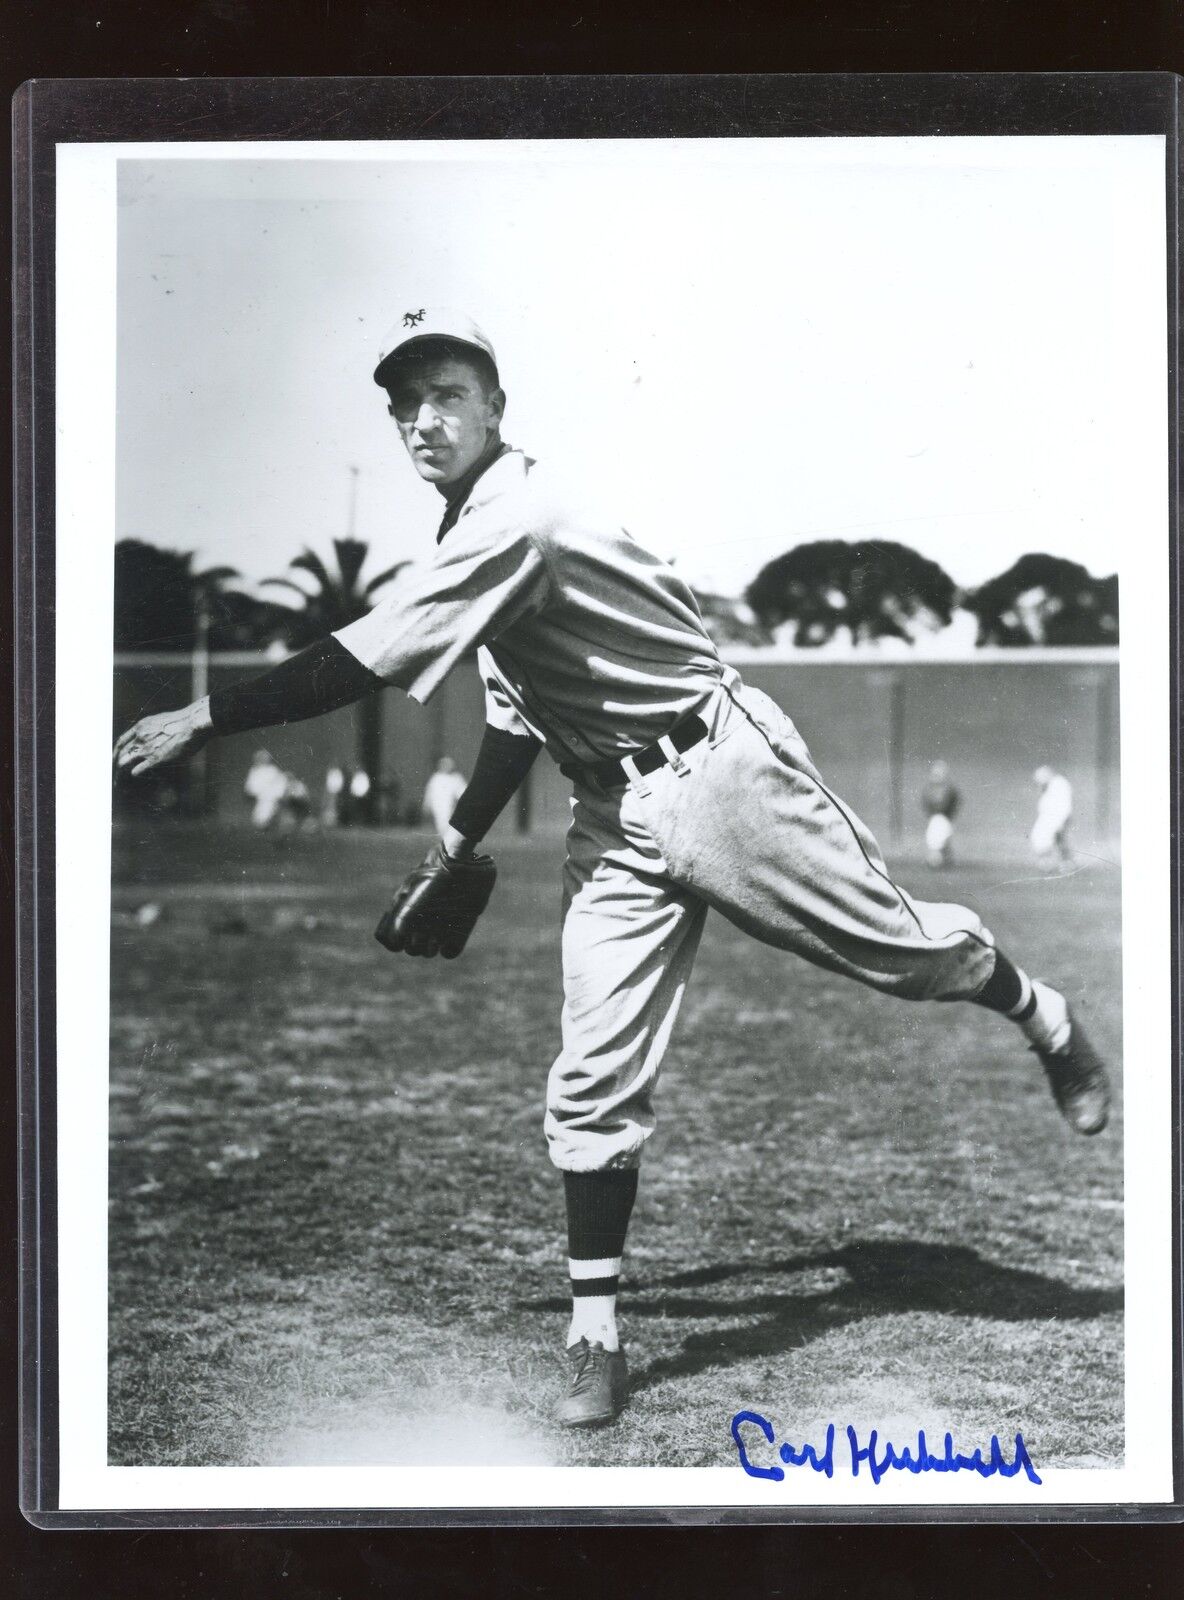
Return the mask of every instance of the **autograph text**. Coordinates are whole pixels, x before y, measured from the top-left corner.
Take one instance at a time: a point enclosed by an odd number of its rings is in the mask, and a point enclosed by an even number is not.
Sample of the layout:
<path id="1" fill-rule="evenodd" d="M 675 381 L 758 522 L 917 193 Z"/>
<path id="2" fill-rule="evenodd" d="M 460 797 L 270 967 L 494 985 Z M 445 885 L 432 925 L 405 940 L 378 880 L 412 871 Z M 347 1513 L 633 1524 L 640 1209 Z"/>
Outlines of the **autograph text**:
<path id="1" fill-rule="evenodd" d="M 877 1430 L 871 1430 L 864 1445 L 854 1427 L 845 1427 L 846 1452 L 840 1447 L 839 1465 L 845 1453 L 852 1478 L 858 1478 L 864 1465 L 876 1486 L 889 1471 L 905 1471 L 912 1474 L 972 1471 L 983 1477 L 1012 1478 L 1023 1472 L 1031 1483 L 1038 1485 L 1042 1482 L 1032 1462 L 1021 1433 L 1015 1435 L 1013 1458 L 1006 1460 L 997 1435 L 992 1435 L 986 1455 L 977 1447 L 970 1455 L 955 1450 L 952 1435 L 946 1431 L 942 1448 L 937 1454 L 930 1448 L 924 1430 L 918 1430 L 915 1444 L 899 1448 L 888 1440 L 881 1445 Z M 756 1411 L 742 1410 L 732 1417 L 731 1431 L 742 1469 L 752 1477 L 778 1482 L 785 1478 L 785 1468 L 806 1466 L 832 1479 L 836 1469 L 836 1426 L 829 1424 L 824 1445 L 780 1443 L 776 1453 L 782 1465 L 758 1466 L 749 1457 L 747 1445 L 756 1445 L 752 1432 L 742 1433 L 745 1428 L 759 1430 L 768 1446 L 776 1443 L 775 1431 L 770 1421 Z"/>

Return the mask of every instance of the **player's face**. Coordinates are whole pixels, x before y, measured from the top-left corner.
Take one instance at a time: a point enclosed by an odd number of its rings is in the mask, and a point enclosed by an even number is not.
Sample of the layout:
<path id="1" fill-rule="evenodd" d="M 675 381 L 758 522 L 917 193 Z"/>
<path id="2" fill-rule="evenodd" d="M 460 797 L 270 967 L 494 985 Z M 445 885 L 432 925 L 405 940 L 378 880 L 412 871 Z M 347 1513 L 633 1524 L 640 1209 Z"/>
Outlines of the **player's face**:
<path id="1" fill-rule="evenodd" d="M 458 481 L 477 462 L 499 425 L 504 409 L 504 396 L 499 388 L 486 392 L 479 371 L 462 358 L 443 358 L 411 363 L 398 375 L 390 393 L 390 412 L 398 424 L 400 435 L 417 472 L 425 480 L 443 488 Z"/>

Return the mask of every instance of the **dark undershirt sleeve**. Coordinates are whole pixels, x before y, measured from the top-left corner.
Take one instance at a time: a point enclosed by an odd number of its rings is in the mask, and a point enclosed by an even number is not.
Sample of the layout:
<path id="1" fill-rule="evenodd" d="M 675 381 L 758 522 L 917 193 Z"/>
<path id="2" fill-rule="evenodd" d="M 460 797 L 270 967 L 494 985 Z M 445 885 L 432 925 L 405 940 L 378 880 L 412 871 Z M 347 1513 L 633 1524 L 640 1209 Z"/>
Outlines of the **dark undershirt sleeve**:
<path id="1" fill-rule="evenodd" d="M 383 680 L 358 661 L 336 638 L 329 636 L 285 660 L 257 678 L 211 692 L 209 699 L 209 710 L 214 732 L 219 735 L 248 731 L 312 718 L 352 703 L 383 687 Z"/>
<path id="2" fill-rule="evenodd" d="M 484 836 L 522 782 L 542 747 L 541 741 L 533 737 L 510 733 L 502 729 L 487 725 L 470 780 L 452 815 L 451 825 L 474 845 Z"/>

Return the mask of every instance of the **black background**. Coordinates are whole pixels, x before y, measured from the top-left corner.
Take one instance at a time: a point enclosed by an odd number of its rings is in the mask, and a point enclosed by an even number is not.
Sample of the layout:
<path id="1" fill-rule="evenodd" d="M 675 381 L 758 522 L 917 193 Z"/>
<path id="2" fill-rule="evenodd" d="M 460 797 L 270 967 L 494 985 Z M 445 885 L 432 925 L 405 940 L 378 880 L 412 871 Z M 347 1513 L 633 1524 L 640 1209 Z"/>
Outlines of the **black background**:
<path id="1" fill-rule="evenodd" d="M 0 1589 L 21 1597 L 85 1596 L 89 1600 L 236 1595 L 312 1600 L 374 1595 L 657 1596 L 839 1596 L 863 1600 L 917 1600 L 961 1594 L 1168 1596 L 1184 1589 L 1184 1535 L 1175 1527 L 1071 1526 L 706 1528 L 472 1529 L 337 1531 L 43 1532 L 27 1527 L 16 1508 L 15 1075 L 14 1029 L 8 1023 L 0 1072 L 0 1125 L 3 1129 L 5 1274 L 0 1285 L 5 1361 L 0 1376 L 0 1491 Z M 396 0 L 102 0 L 96 5 L 11 1 L 0 13 L 0 56 L 9 95 L 29 77 L 123 77 L 645 72 L 1028 71 L 1184 70 L 1184 9 L 1174 0 L 1137 5 L 1038 0 L 823 0 L 765 8 L 744 0 L 713 5 L 636 2 L 620 13 L 592 0 L 498 5 Z M 11 754 L 6 744 L 0 802 L 11 817 Z M 11 925 L 1 921 L 5 970 L 12 971 Z M 10 665 L 3 660 L 0 695 L 10 705 Z"/>

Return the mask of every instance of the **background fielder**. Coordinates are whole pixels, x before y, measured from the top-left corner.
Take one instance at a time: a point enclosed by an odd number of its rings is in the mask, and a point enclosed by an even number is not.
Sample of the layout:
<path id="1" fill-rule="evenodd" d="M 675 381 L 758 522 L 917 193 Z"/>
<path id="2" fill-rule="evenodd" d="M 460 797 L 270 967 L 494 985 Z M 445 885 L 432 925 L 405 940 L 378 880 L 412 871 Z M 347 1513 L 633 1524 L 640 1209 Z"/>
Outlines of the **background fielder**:
<path id="1" fill-rule="evenodd" d="M 1072 785 L 1067 777 L 1046 765 L 1041 765 L 1033 774 L 1033 781 L 1038 790 L 1037 813 L 1030 835 L 1030 844 L 1039 864 L 1048 872 L 1060 871 L 1072 865 L 1072 852 L 1069 842 L 1069 831 L 1073 808 Z"/>
<path id="2" fill-rule="evenodd" d="M 927 860 L 930 866 L 938 870 L 951 862 L 955 819 L 961 806 L 961 796 L 951 780 L 948 764 L 941 759 L 931 764 L 927 782 L 922 792 L 921 803 L 927 818 L 925 837 Z"/>
<path id="3" fill-rule="evenodd" d="M 418 306 L 403 315 L 375 371 L 416 471 L 447 500 L 436 559 L 395 586 L 374 612 L 255 681 L 136 725 L 117 742 L 119 764 L 137 773 L 196 748 L 210 736 L 320 714 L 392 682 L 423 701 L 474 645 L 486 684 L 488 726 L 471 781 L 439 846 L 405 884 L 378 932 L 385 944 L 418 955 L 458 955 L 492 888 L 492 863 L 473 850 L 544 744 L 574 782 L 564 897 L 562 1050 L 549 1075 L 546 1129 L 553 1162 L 564 1172 L 573 1296 L 571 1381 L 559 1418 L 572 1425 L 609 1421 L 626 1401 L 626 1374 L 614 1317 L 617 1280 L 642 1149 L 654 1126 L 653 1092 L 709 906 L 758 938 L 902 999 L 969 999 L 1015 1018 L 1041 1059 L 1064 1114 L 1079 1132 L 1100 1131 L 1109 1107 L 1104 1072 L 1060 995 L 1011 964 L 970 909 L 916 901 L 891 881 L 872 836 L 823 782 L 786 714 L 721 663 L 685 584 L 612 522 L 574 502 L 535 463 L 500 440 L 504 400 L 489 339 L 467 318 Z"/>
<path id="4" fill-rule="evenodd" d="M 467 786 L 464 778 L 450 757 L 444 756 L 439 759 L 425 787 L 422 804 L 423 812 L 438 833 L 442 833 L 448 825 L 455 809 Z"/>

